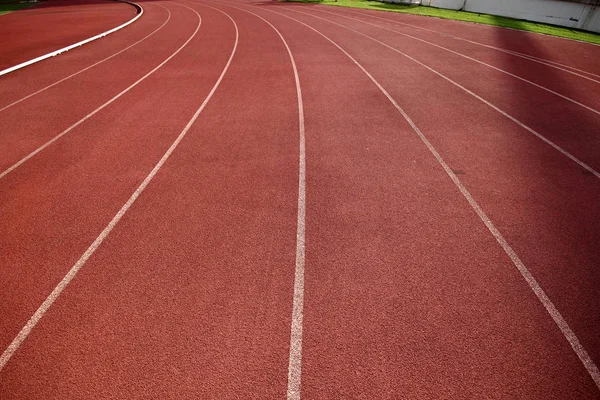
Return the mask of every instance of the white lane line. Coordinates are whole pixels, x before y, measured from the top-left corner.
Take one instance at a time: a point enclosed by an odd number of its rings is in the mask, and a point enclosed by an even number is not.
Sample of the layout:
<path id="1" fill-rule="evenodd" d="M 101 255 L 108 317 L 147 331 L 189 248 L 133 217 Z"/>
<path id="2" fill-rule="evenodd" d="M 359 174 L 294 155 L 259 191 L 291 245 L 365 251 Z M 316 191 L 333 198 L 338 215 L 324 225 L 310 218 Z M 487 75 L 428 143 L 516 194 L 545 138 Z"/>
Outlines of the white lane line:
<path id="1" fill-rule="evenodd" d="M 559 66 L 565 68 L 580 72 L 580 73 L 585 74 L 596 77 L 596 78 L 600 78 L 600 75 L 596 74 L 571 66 L 563 64 L 553 61 L 544 59 L 526 54 L 517 52 L 515 51 L 505 50 L 518 55 L 545 62 Z"/>
<path id="2" fill-rule="evenodd" d="M 600 390 L 600 371 L 565 320 L 530 272 L 496 227 L 449 166 L 412 120 L 391 96 L 363 66 L 334 41 L 313 27 L 288 15 L 269 10 L 271 12 L 282 15 L 307 27 L 320 35 L 331 43 L 341 51 L 359 67 L 388 99 L 401 114 L 438 162 L 494 237 L 505 252 L 554 321 L 579 358 L 596 385 Z"/>
<path id="3" fill-rule="evenodd" d="M 466 42 L 516 56 L 525 59 L 552 67 L 600 84 L 600 80 L 590 78 L 589 76 L 600 78 L 600 75 L 595 74 L 570 66 L 549 60 L 502 48 L 496 46 L 488 45 L 461 37 L 411 24 L 395 20 L 350 10 L 345 10 L 349 13 L 377 19 L 407 26 L 417 29 L 434 33 L 457 40 Z M 581 72 L 579 73 L 573 71 L 575 71 Z M 586 74 L 590 76 L 583 75 Z"/>
<path id="4" fill-rule="evenodd" d="M 299 76 L 294 57 L 288 44 L 279 30 L 263 17 L 245 9 L 226 4 L 224 5 L 252 14 L 266 23 L 276 32 L 281 39 L 287 51 L 293 70 L 297 94 L 299 141 L 299 171 L 296 252 L 292 315 L 290 333 L 290 345 L 288 373 L 287 400 L 300 400 L 301 396 L 302 342 L 303 320 L 304 286 L 305 252 L 305 227 L 306 205 L 306 167 L 305 134 L 304 115 L 302 95 Z"/>
<path id="5" fill-rule="evenodd" d="M 187 133 L 217 89 L 230 65 L 237 48 L 238 42 L 238 27 L 234 20 L 228 15 L 224 13 L 233 22 L 236 32 L 236 39 L 230 57 L 217 81 L 201 105 L 179 135 L 159 161 L 148 175 L 100 234 L 89 247 L 41 305 L 3 353 L 0 357 L 0 371 L 3 369 L 9 360 L 18 349 L 33 329 L 60 295 L 67 286 L 75 277 L 79 271 L 98 248 L 128 210 L 152 180 L 157 173 L 165 163 Z"/>
<path id="6" fill-rule="evenodd" d="M 553 90 L 541 85 L 499 68 L 461 53 L 431 42 L 396 30 L 391 29 L 375 24 L 356 18 L 321 10 L 316 10 L 319 12 L 330 14 L 357 21 L 382 29 L 399 34 L 444 50 L 485 66 L 524 82 L 550 93 L 599 115 L 600 115 L 600 111 L 559 93 Z"/>
<path id="7" fill-rule="evenodd" d="M 144 11 L 142 7 L 139 4 L 122 0 L 116 0 L 135 6 L 140 12 L 135 17 L 127 22 L 112 29 L 92 37 L 68 46 L 46 54 L 0 71 L 0 76 L 7 74 L 14 71 L 44 60 L 75 48 L 113 33 L 133 23 L 143 15 Z"/>
<path id="8" fill-rule="evenodd" d="M 290 345 L 288 373 L 287 400 L 299 400 L 301 396 L 302 337 L 303 325 L 304 281 L 305 255 L 305 227 L 306 205 L 306 159 L 304 114 L 301 87 L 296 63 L 290 48 L 280 31 L 264 18 L 250 11 L 240 9 L 258 17 L 274 29 L 281 39 L 288 53 L 293 70 L 297 94 L 299 141 L 299 168 L 297 224 L 296 245 L 296 253 L 294 283 L 292 314 L 290 332 Z"/>
<path id="9" fill-rule="evenodd" d="M 171 18 L 171 14 L 170 10 L 163 6 L 157 3 L 153 4 L 157 6 L 166 10 L 168 14 L 167 18 L 162 25 L 152 32 L 143 38 L 127 47 L 114 54 L 95 63 L 81 70 L 55 82 L 39 90 L 9 104 L 1 108 L 0 107 L 0 112 L 5 110 L 34 96 L 69 79 L 86 71 L 114 57 L 135 46 L 148 38 L 157 32 L 165 26 Z"/>
<path id="10" fill-rule="evenodd" d="M 456 86 L 498 112 L 515 123 L 558 151 L 583 168 L 598 178 L 600 178 L 600 173 L 576 157 L 519 120 L 473 92 L 456 82 L 434 69 L 393 47 L 370 36 L 338 23 L 312 14 L 299 11 L 289 8 L 292 11 L 310 16 L 314 18 L 320 19 L 335 25 L 339 26 L 363 36 L 380 44 L 422 66 L 428 70 Z"/>
<path id="11" fill-rule="evenodd" d="M 115 101 L 140 83 L 159 69 L 165 64 L 179 53 L 196 35 L 201 25 L 201 17 L 196 11 L 182 4 L 172 3 L 192 10 L 198 17 L 198 26 L 192 35 L 188 38 L 186 42 L 173 53 L 157 66 L 124 90 L 96 109 L 48 141 L 8 168 L 0 174 L 0 180 L 8 174 L 58 140 L 109 105 Z"/>

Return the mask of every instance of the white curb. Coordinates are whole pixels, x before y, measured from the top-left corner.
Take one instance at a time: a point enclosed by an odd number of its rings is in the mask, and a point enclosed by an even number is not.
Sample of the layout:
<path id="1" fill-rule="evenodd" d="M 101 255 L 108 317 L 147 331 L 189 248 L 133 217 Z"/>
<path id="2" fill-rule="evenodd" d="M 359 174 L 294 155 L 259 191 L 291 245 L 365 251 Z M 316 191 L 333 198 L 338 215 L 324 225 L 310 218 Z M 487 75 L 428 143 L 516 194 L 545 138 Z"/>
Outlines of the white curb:
<path id="1" fill-rule="evenodd" d="M 134 18 L 127 22 L 112 29 L 92 37 L 55 51 L 38 57 L 19 64 L 0 71 L 0 76 L 4 75 L 32 64 L 57 55 L 100 38 L 119 30 L 133 23 L 143 15 L 144 10 L 140 5 L 129 1 L 117 0 L 132 5 L 138 9 L 139 13 Z"/>

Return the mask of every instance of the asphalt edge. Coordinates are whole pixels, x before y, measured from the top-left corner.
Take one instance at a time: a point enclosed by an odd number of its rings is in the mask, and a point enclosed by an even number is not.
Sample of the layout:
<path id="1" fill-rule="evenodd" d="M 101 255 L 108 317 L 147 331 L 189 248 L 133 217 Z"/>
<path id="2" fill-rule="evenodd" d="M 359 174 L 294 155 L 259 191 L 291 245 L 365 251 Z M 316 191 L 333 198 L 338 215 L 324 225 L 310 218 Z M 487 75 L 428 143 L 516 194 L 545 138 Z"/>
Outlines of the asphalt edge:
<path id="1" fill-rule="evenodd" d="M 101 38 L 121 29 L 133 23 L 143 15 L 144 9 L 139 4 L 124 0 L 113 0 L 116 1 L 126 3 L 131 5 L 137 9 L 136 16 L 127 22 L 109 30 L 89 38 L 57 50 L 38 57 L 0 71 L 0 76 L 5 75 L 16 70 L 26 67 L 30 65 L 44 60 L 88 43 Z"/>

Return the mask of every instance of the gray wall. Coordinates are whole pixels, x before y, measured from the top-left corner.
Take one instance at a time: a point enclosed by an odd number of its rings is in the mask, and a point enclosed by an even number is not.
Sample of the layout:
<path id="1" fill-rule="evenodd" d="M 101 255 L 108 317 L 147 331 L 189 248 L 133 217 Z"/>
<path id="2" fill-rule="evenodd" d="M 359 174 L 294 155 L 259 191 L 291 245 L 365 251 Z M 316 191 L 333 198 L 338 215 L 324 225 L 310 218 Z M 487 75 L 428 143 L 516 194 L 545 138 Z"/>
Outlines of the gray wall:
<path id="1" fill-rule="evenodd" d="M 490 14 L 558 25 L 573 28 L 583 29 L 600 33 L 600 5 L 580 3 L 571 1 L 549 0 L 421 0 L 421 4 L 430 6 L 457 10 L 462 9 L 467 11 Z"/>

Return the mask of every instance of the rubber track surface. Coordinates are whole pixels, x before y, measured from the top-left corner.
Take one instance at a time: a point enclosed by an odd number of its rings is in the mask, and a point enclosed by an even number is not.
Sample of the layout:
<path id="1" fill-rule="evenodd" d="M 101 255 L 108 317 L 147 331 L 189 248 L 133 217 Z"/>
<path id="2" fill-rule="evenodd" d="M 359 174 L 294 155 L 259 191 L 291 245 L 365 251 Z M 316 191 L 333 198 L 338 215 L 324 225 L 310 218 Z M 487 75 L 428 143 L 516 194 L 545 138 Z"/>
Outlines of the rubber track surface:
<path id="1" fill-rule="evenodd" d="M 135 16 L 137 9 L 131 5 L 125 3 L 105 0 L 48 0 L 38 5 L 2 16 L 0 27 L 0 70 L 4 69 L 57 50 L 114 28 L 130 20 Z"/>
<path id="2" fill-rule="evenodd" d="M 174 151 L 0 371 L 0 399 L 149 398 L 302 399 L 600 399 L 600 389 L 549 313 L 473 208 L 412 127 L 373 81 L 377 81 L 420 130 L 535 278 L 597 366 L 600 362 L 600 212 L 600 179 L 590 171 L 600 171 L 597 104 L 600 84 L 557 68 L 457 38 L 534 56 L 592 78 L 599 72 L 600 47 L 512 30 L 412 16 L 287 3 L 178 0 L 140 3 L 146 12 L 136 23 L 101 40 L 0 78 L 0 109 L 112 55 L 120 53 L 0 112 L 0 173 L 88 115 L 93 115 L 0 179 L 0 346 L 3 351 L 152 171 L 214 88 L 214 93 Z M 304 121 L 306 166 L 306 243 L 304 273 L 300 395 L 288 387 L 291 323 L 298 252 L 300 123 Z M 294 70 L 286 45 L 292 53 L 300 83 L 304 120 L 299 112 Z M 550 146 L 531 131 L 556 144 Z"/>

